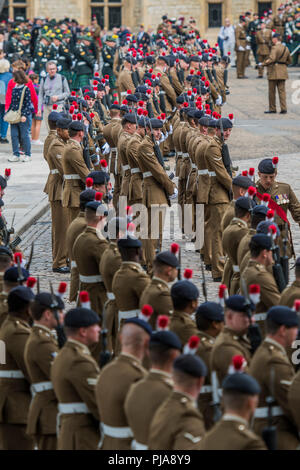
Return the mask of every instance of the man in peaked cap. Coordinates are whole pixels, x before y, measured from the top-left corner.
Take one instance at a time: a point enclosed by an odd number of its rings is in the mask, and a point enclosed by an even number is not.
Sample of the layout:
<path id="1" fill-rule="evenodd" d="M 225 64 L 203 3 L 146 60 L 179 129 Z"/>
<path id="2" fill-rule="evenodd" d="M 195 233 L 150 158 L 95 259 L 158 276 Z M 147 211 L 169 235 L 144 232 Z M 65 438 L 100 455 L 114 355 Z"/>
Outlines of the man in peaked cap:
<path id="1" fill-rule="evenodd" d="M 276 282 L 272 274 L 267 268 L 273 264 L 272 243 L 270 235 L 257 234 L 252 237 L 250 244 L 250 259 L 247 266 L 241 275 L 248 289 L 251 284 L 258 284 L 260 287 L 260 300 L 256 307 L 256 314 L 262 314 L 255 319 L 260 320 L 264 319 L 263 312 L 265 312 L 271 307 L 279 303 L 280 295 Z"/>
<path id="2" fill-rule="evenodd" d="M 193 335 L 198 335 L 198 330 L 192 316 L 197 311 L 199 292 L 197 287 L 189 280 L 183 280 L 175 283 L 171 289 L 171 294 L 174 311 L 171 317 L 170 326 L 170 330 L 176 333 L 183 345 L 187 343 L 189 338 Z"/>
<path id="3" fill-rule="evenodd" d="M 8 296 L 8 315 L 1 327 L 0 336 L 0 340 L 3 341 L 6 347 L 6 360 L 5 364 L 0 364 L 0 397 L 1 401 L 0 436 L 0 447 L 4 450 L 34 450 L 34 441 L 26 433 L 26 426 L 29 408 L 31 400 L 30 385 L 30 381 L 24 360 L 24 349 L 30 333 L 30 323 L 31 319 L 30 308 L 30 304 L 34 297 L 32 290 L 23 286 L 19 286 L 12 289 Z"/>
<path id="4" fill-rule="evenodd" d="M 46 292 L 41 292 L 35 296 L 35 298 L 30 307 L 31 313 L 34 323 L 27 342 L 24 353 L 24 358 L 26 366 L 31 382 L 31 386 L 34 395 L 28 415 L 27 434 L 33 437 L 39 450 L 56 450 L 57 441 L 56 434 L 57 400 L 55 396 L 50 378 L 50 371 L 52 363 L 58 353 L 58 346 L 57 341 L 53 332 L 58 326 L 57 317 L 62 324 L 63 318 L 64 301 L 57 295 L 53 295 Z M 54 309 L 54 298 L 57 304 L 55 316 Z"/>
<path id="5" fill-rule="evenodd" d="M 79 195 L 84 188 L 86 179 L 89 173 L 89 171 L 85 163 L 83 156 L 83 151 L 81 145 L 84 135 L 84 126 L 82 122 L 76 121 L 72 121 L 69 127 L 69 134 L 70 138 L 66 146 L 62 156 L 62 164 L 64 175 L 64 184 L 62 200 L 62 206 L 67 208 L 68 214 L 68 225 L 76 218 L 80 210 Z"/>
<path id="6" fill-rule="evenodd" d="M 98 314 L 91 309 L 81 307 L 68 310 L 64 320 L 64 327 L 67 337 L 67 341 L 54 360 L 51 370 L 51 379 L 58 402 L 58 423 L 60 427 L 58 437 L 57 450 L 96 450 L 99 439 L 99 416 L 95 396 L 95 385 L 100 372 L 97 364 L 91 355 L 90 348 L 99 341 L 100 326 Z"/>
<path id="7" fill-rule="evenodd" d="M 146 376 L 146 371 L 142 365 L 143 359 L 148 356 L 148 348 L 152 330 L 149 324 L 145 320 L 135 317 L 126 319 L 122 327 L 120 336 L 121 350 L 121 354 L 105 367 L 101 373 L 96 386 L 96 398 L 99 411 L 101 418 L 101 450 L 130 450 L 133 433 L 129 426 L 125 412 L 125 400 L 131 385 L 136 382 L 142 379 Z M 119 383 L 117 387 L 113 384 Z"/>
<path id="8" fill-rule="evenodd" d="M 261 438 L 256 435 L 250 428 L 250 424 L 259 400 L 259 395 L 261 390 L 257 381 L 248 374 L 236 372 L 227 376 L 222 383 L 223 393 L 222 399 L 224 406 L 224 413 L 221 419 L 211 431 L 202 440 L 200 448 L 203 450 L 268 450 Z"/>
<path id="9" fill-rule="evenodd" d="M 128 422 L 133 434 L 134 439 L 132 443 L 132 449 L 139 450 L 147 450 L 150 425 L 154 415 L 158 408 L 170 394 L 172 390 L 173 384 L 171 373 L 174 360 L 179 356 L 182 346 L 177 335 L 169 331 L 164 330 L 152 333 L 149 345 L 149 355 L 151 363 L 151 369 L 146 377 L 131 386 L 128 392 L 125 403 L 125 411 Z"/>
<path id="10" fill-rule="evenodd" d="M 63 178 L 62 156 L 66 147 L 69 137 L 69 125 L 72 123 L 70 119 L 60 117 L 56 122 L 56 134 L 49 145 L 47 153 L 47 162 L 49 166 L 50 172 L 46 185 L 48 189 L 48 196 L 51 208 L 52 230 L 52 256 L 53 262 L 52 264 L 53 272 L 63 273 L 70 272 L 67 266 L 67 251 L 65 238 L 67 226 L 67 209 L 62 206 Z"/>
<path id="11" fill-rule="evenodd" d="M 289 286 L 281 293 L 279 304 L 287 306 L 291 308 L 294 306 L 295 299 L 296 300 L 300 299 L 300 258 L 298 257 L 295 264 L 295 281 Z"/>
<path id="12" fill-rule="evenodd" d="M 225 301 L 225 326 L 223 330 L 219 335 L 214 343 L 211 355 L 211 370 L 216 372 L 219 383 L 221 384 L 223 379 L 226 377 L 233 356 L 237 355 L 241 355 L 245 358 L 248 368 L 251 358 L 250 348 L 251 346 L 249 341 L 246 336 L 251 319 L 249 318 L 248 311 L 249 307 L 244 297 L 240 295 L 234 295 L 229 297 Z M 251 303 L 250 307 L 253 312 L 255 308 L 254 304 Z"/>
<path id="13" fill-rule="evenodd" d="M 178 449 L 185 450 L 197 450 L 204 435 L 205 431 L 202 414 L 196 408 L 195 403 L 202 388 L 207 371 L 205 364 L 200 358 L 192 354 L 182 354 L 175 359 L 172 374 L 174 382 L 174 389 L 157 410 L 150 425 L 149 438 L 148 444 L 150 450 L 174 450 Z"/>
<path id="14" fill-rule="evenodd" d="M 256 183 L 256 187 L 260 196 L 266 193 L 270 194 L 272 200 L 269 204 L 269 207 L 275 210 L 275 221 L 277 224 L 281 233 L 279 244 L 282 255 L 283 253 L 283 238 L 290 238 L 287 233 L 287 228 L 286 224 L 288 210 L 291 214 L 293 219 L 296 223 L 300 224 L 300 203 L 294 192 L 289 184 L 282 182 L 276 181 L 277 175 L 278 157 L 274 157 L 273 159 L 269 158 L 263 159 L 258 166 L 258 173 L 259 179 Z M 287 250 L 287 254 L 290 258 L 293 252 L 293 248 L 288 240 Z"/>
<path id="15" fill-rule="evenodd" d="M 142 294 L 140 301 L 140 307 L 147 304 L 152 306 L 153 310 L 153 313 L 150 318 L 149 322 L 153 329 L 156 329 L 157 319 L 159 315 L 165 315 L 170 316 L 173 312 L 173 305 L 169 285 L 169 283 L 174 281 L 178 274 L 179 263 L 178 258 L 175 254 L 170 251 L 165 251 L 156 255 L 153 264 L 153 275 L 151 281 Z"/>
<path id="16" fill-rule="evenodd" d="M 212 398 L 211 375 L 210 371 L 211 363 L 211 355 L 213 346 L 217 337 L 223 329 L 224 325 L 224 312 L 222 307 L 219 303 L 213 302 L 205 302 L 199 306 L 196 312 L 196 325 L 198 329 L 198 334 L 200 341 L 197 351 L 197 355 L 204 361 L 208 371 L 205 381 L 198 398 L 198 407 L 203 415 L 206 430 L 210 429 L 213 425 L 213 407 L 211 406 Z"/>
<path id="17" fill-rule="evenodd" d="M 233 269 L 233 275 L 230 280 L 230 294 L 232 295 L 237 293 L 239 289 L 240 278 L 237 254 L 239 245 L 242 239 L 247 233 L 251 218 L 251 213 L 256 203 L 251 198 L 243 196 L 237 199 L 235 203 L 235 216 L 222 234 L 222 241 L 224 253 L 228 256 Z"/>
<path id="18" fill-rule="evenodd" d="M 299 325 L 299 319 L 297 313 L 293 310 L 284 306 L 274 306 L 268 310 L 265 324 L 266 332 L 266 337 L 254 354 L 250 367 L 249 373 L 258 381 L 261 389 L 259 404 L 255 414 L 254 431 L 259 435 L 268 422 L 268 411 L 266 397 L 272 397 L 274 401 L 272 404 L 272 425 L 277 427 L 277 446 L 278 450 L 289 450 L 296 449 L 299 445 L 299 435 L 292 414 L 292 410 L 289 405 L 288 396 L 290 385 L 295 375 L 294 368 L 287 355 L 286 349 L 290 347 L 297 336 Z"/>

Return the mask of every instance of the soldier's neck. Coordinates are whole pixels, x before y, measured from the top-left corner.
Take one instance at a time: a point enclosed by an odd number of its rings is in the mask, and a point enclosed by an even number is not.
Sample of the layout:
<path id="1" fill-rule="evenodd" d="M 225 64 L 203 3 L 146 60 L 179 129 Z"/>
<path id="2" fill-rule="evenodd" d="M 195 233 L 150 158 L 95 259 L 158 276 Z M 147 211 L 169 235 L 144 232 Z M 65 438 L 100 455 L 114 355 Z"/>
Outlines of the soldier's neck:
<path id="1" fill-rule="evenodd" d="M 141 361 L 143 360 L 145 355 L 145 351 L 144 348 L 134 348 L 130 346 L 122 346 L 122 350 L 121 354 L 132 356 L 134 358 Z"/>

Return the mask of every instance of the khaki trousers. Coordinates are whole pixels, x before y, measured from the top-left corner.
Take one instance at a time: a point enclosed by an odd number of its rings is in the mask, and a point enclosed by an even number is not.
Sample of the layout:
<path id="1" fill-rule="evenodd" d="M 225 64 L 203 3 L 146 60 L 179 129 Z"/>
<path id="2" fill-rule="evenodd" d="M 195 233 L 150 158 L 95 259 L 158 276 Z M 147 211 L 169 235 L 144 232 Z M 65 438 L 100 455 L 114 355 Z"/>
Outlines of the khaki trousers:
<path id="1" fill-rule="evenodd" d="M 119 175 L 114 175 L 114 185 L 113 200 L 113 205 L 116 212 L 117 214 L 118 208 L 119 199 L 121 187 L 121 176 Z"/>
<path id="2" fill-rule="evenodd" d="M 47 435 L 35 436 L 36 441 L 38 449 L 39 450 L 46 450 L 44 451 L 56 450 L 57 446 L 57 439 L 56 435 L 49 435 L 51 434 Z"/>
<path id="3" fill-rule="evenodd" d="M 52 224 L 52 250 L 53 268 L 57 268 L 61 267 L 66 266 L 67 262 L 67 252 L 66 241 L 65 237 L 68 223 L 67 217 L 68 213 L 66 208 L 62 207 L 61 200 L 55 201 L 50 201 Z"/>
<path id="4" fill-rule="evenodd" d="M 269 91 L 269 110 L 272 111 L 276 111 L 276 88 L 278 89 L 279 99 L 281 110 L 282 111 L 287 111 L 286 97 L 285 80 L 270 80 L 268 81 Z"/>
<path id="5" fill-rule="evenodd" d="M 151 271 L 153 262 L 155 255 L 156 250 L 161 251 L 162 244 L 162 240 L 164 225 L 166 209 L 167 205 L 165 208 L 161 206 L 159 211 L 155 216 L 155 210 L 153 213 L 153 209 L 149 208 L 147 209 L 148 215 L 148 239 L 142 239 L 143 248 L 144 252 L 144 256 L 148 270 Z M 159 238 L 157 239 L 151 239 L 151 230 L 154 230 L 154 225 L 156 225 L 158 230 Z M 153 223 L 152 225 L 151 213 L 153 217 Z"/>
<path id="6" fill-rule="evenodd" d="M 221 224 L 223 216 L 228 206 L 229 205 L 226 203 L 219 204 L 209 205 L 210 213 L 209 226 L 211 230 L 212 250 L 212 277 L 215 278 L 222 277 L 223 272 L 224 268 L 224 257 L 222 243 L 222 233 Z"/>
<path id="7" fill-rule="evenodd" d="M 237 51 L 237 58 L 236 62 L 237 72 L 237 77 L 240 78 L 244 77 L 245 76 L 246 60 L 246 51 Z"/>
<path id="8" fill-rule="evenodd" d="M 67 210 L 67 225 L 66 230 L 68 227 L 75 218 L 79 215 L 80 209 L 79 207 L 68 207 Z"/>
<path id="9" fill-rule="evenodd" d="M 0 423 L 0 450 L 34 450 L 34 441 L 31 437 L 26 434 L 26 430 L 27 424 L 18 424 Z"/>

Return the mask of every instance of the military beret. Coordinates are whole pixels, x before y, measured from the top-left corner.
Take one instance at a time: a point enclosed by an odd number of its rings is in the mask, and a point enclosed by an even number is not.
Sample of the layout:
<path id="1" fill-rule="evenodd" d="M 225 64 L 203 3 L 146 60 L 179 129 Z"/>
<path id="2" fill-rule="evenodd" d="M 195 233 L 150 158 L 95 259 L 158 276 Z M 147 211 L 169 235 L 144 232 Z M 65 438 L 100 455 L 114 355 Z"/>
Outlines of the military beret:
<path id="1" fill-rule="evenodd" d="M 127 113 L 125 114 L 129 113 L 129 107 L 126 105 L 121 105 L 120 108 L 121 111 Z"/>
<path id="2" fill-rule="evenodd" d="M 251 238 L 251 242 L 255 243 L 258 246 L 264 249 L 271 250 L 272 246 L 272 241 L 270 236 L 259 233 L 260 234 L 256 234 Z"/>
<path id="3" fill-rule="evenodd" d="M 223 322 L 224 320 L 224 314 L 222 306 L 218 303 L 214 302 L 205 302 L 198 307 L 196 314 L 196 320 L 198 316 L 199 317 L 203 317 L 211 321 Z"/>
<path id="4" fill-rule="evenodd" d="M 137 60 L 133 57 L 129 55 L 125 56 L 124 60 L 132 64 L 132 65 L 136 65 L 137 64 Z"/>
<path id="5" fill-rule="evenodd" d="M 48 116 L 48 120 L 53 122 L 57 122 L 61 117 L 60 113 L 59 113 L 55 111 L 51 111 Z"/>
<path id="6" fill-rule="evenodd" d="M 190 58 L 190 62 L 200 62 L 200 57 L 197 55 L 191 55 Z"/>
<path id="7" fill-rule="evenodd" d="M 98 83 L 97 87 L 97 91 L 105 91 L 105 85 L 101 83 Z"/>
<path id="8" fill-rule="evenodd" d="M 119 249 L 120 248 L 140 248 L 142 245 L 141 241 L 138 239 L 127 235 L 127 237 L 121 238 L 117 241 Z"/>
<path id="9" fill-rule="evenodd" d="M 118 104 L 112 104 L 110 108 L 111 109 L 115 109 L 120 110 L 121 108 L 122 107 Z"/>
<path id="10" fill-rule="evenodd" d="M 148 95 L 147 95 L 143 93 L 139 93 L 137 92 L 133 95 L 137 98 L 138 102 L 140 100 L 144 101 L 148 101 L 149 99 Z"/>
<path id="11" fill-rule="evenodd" d="M 148 118 L 143 117 L 139 117 L 141 118 L 138 118 L 138 125 L 139 127 L 143 127 L 143 128 L 147 127 L 148 122 Z"/>
<path id="12" fill-rule="evenodd" d="M 204 115 L 204 111 L 203 111 L 196 109 L 194 112 L 194 119 L 198 119 L 198 120 L 202 118 Z"/>
<path id="13" fill-rule="evenodd" d="M 4 203 L 2 198 L 0 198 L 0 208 L 4 206 Z"/>
<path id="14" fill-rule="evenodd" d="M 300 266 L 300 258 L 299 256 L 296 260 L 295 266 L 298 266 L 296 267 Z M 1 250 L 0 248 L 0 252 L 1 254 Z"/>
<path id="15" fill-rule="evenodd" d="M 261 160 L 258 166 L 258 170 L 260 173 L 269 174 L 274 174 L 276 169 L 274 166 L 271 158 L 268 158 Z"/>
<path id="16" fill-rule="evenodd" d="M 181 104 L 183 104 L 185 101 L 184 96 L 181 95 L 176 98 L 176 103 Z"/>
<path id="17" fill-rule="evenodd" d="M 10 248 L 6 246 L 0 246 L 0 256 L 3 255 L 7 255 L 11 257 L 12 260 L 13 258 L 13 254 Z"/>
<path id="18" fill-rule="evenodd" d="M 97 201 L 90 201 L 85 204 L 85 209 L 89 209 L 94 211 L 97 212 L 96 216 L 102 216 L 107 217 L 108 215 L 108 209 L 106 205 L 101 202 Z"/>
<path id="19" fill-rule="evenodd" d="M 99 323 L 99 317 L 96 312 L 90 309 L 79 307 L 69 310 L 66 314 L 64 320 L 64 324 L 66 327 L 79 328 L 84 327 L 88 327 Z"/>
<path id="20" fill-rule="evenodd" d="M 69 129 L 76 131 L 84 131 L 84 126 L 83 122 L 75 121 L 71 121 L 70 126 L 69 124 Z"/>
<path id="21" fill-rule="evenodd" d="M 221 129 L 221 123 L 222 121 L 224 131 L 225 130 L 230 129 L 232 129 L 233 125 L 231 120 L 227 118 L 220 118 L 217 122 L 217 128 Z"/>
<path id="22" fill-rule="evenodd" d="M 179 266 L 179 262 L 178 259 L 175 254 L 174 254 L 170 251 L 165 251 L 157 254 L 155 260 L 161 263 L 163 263 L 169 266 L 176 268 Z"/>
<path id="23" fill-rule="evenodd" d="M 136 115 L 135 117 L 134 113 L 128 113 L 124 115 L 123 120 L 124 120 L 130 123 L 135 124 L 136 124 Z"/>
<path id="24" fill-rule="evenodd" d="M 149 323 L 146 321 L 137 317 L 133 317 L 135 318 L 130 318 L 125 320 L 124 325 L 129 324 L 134 324 L 142 328 L 147 333 L 151 336 L 152 332 L 152 329 Z"/>
<path id="25" fill-rule="evenodd" d="M 3 190 L 4 189 L 7 187 L 7 181 L 1 174 L 0 177 L 0 186 Z"/>
<path id="26" fill-rule="evenodd" d="M 146 94 L 147 93 L 147 89 L 146 85 L 140 85 L 136 88 L 135 92 L 138 93 Z"/>
<path id="27" fill-rule="evenodd" d="M 34 301 L 47 308 L 52 309 L 57 309 L 62 310 L 66 307 L 64 303 L 60 296 L 56 295 L 52 295 L 51 293 L 45 292 L 41 292 L 37 294 L 36 293 L 34 300 Z"/>
<path id="28" fill-rule="evenodd" d="M 284 325 L 288 327 L 295 327 L 299 325 L 299 320 L 297 312 L 290 308 L 286 306 L 273 306 L 268 310 L 266 319 L 268 320 L 269 319 L 273 322 L 279 325 Z"/>
<path id="29" fill-rule="evenodd" d="M 84 94 L 84 98 L 85 100 L 90 99 L 95 99 L 95 95 L 94 91 L 88 91 L 88 92 Z"/>
<path id="30" fill-rule="evenodd" d="M 190 61 L 189 57 L 184 55 L 180 55 L 180 60 L 182 60 L 188 64 L 190 63 Z"/>
<path id="31" fill-rule="evenodd" d="M 69 129 L 69 127 L 72 121 L 71 120 L 66 118 L 61 117 L 57 120 L 56 124 L 57 128 L 64 129 Z"/>
<path id="32" fill-rule="evenodd" d="M 180 350 L 182 349 L 182 345 L 177 335 L 173 332 L 164 330 L 165 331 L 156 331 L 152 333 L 150 340 L 150 348 L 151 350 L 151 345 L 154 345 L 159 344 L 167 347 L 167 348 Z"/>
<path id="33" fill-rule="evenodd" d="M 93 179 L 93 183 L 98 185 L 102 185 L 109 181 L 110 177 L 108 173 L 101 171 L 93 171 L 89 173 L 88 178 L 92 178 Z"/>
<path id="34" fill-rule="evenodd" d="M 256 395 L 260 394 L 261 389 L 258 383 L 255 378 L 245 373 L 234 373 L 226 376 L 222 383 L 222 387 L 224 391 L 235 391 L 247 395 Z"/>
<path id="35" fill-rule="evenodd" d="M 126 96 L 127 101 L 130 101 L 136 103 L 138 102 L 138 98 L 134 95 L 132 94 L 130 94 Z"/>
<path id="36" fill-rule="evenodd" d="M 199 296 L 199 291 L 195 284 L 194 285 L 191 281 L 185 280 L 180 280 L 182 281 L 178 281 L 172 285 L 171 290 L 171 297 L 174 298 L 182 298 L 188 300 L 197 300 Z"/>
<path id="37" fill-rule="evenodd" d="M 217 121 L 214 119 L 209 119 L 208 127 L 211 128 L 215 128 L 217 127 L 216 123 L 217 125 Z"/>
<path id="38" fill-rule="evenodd" d="M 246 21 L 244 16 L 240 16 L 239 19 L 240 22 L 245 22 Z"/>
<path id="39" fill-rule="evenodd" d="M 262 205 L 257 205 L 253 208 L 252 215 L 259 215 L 266 216 L 268 211 L 269 211 L 269 208 L 261 204 Z"/>
<path id="40" fill-rule="evenodd" d="M 191 118 L 194 118 L 195 108 L 189 108 L 187 112 L 187 116 Z"/>
<path id="41" fill-rule="evenodd" d="M 155 57 L 150 55 L 148 56 L 146 56 L 146 62 L 150 65 L 155 63 Z"/>
<path id="42" fill-rule="evenodd" d="M 207 117 L 203 116 L 203 117 L 198 120 L 200 121 L 198 121 L 201 126 L 208 127 L 209 125 L 210 119 Z"/>
<path id="43" fill-rule="evenodd" d="M 208 88 L 204 87 L 206 86 L 201 86 L 201 91 L 200 89 L 201 95 L 206 95 L 208 92 Z"/>
<path id="44" fill-rule="evenodd" d="M 90 201 L 94 201 L 95 199 L 95 197 L 96 191 L 92 189 L 88 189 L 83 191 L 80 193 L 80 203 L 85 203 Z"/>
<path id="45" fill-rule="evenodd" d="M 275 33 L 271 36 L 274 38 L 279 38 L 282 36 L 280 34 L 276 33 Z"/>
<path id="46" fill-rule="evenodd" d="M 235 203 L 235 207 L 236 207 L 250 211 L 256 206 L 255 202 L 251 198 L 243 196 L 238 198 Z"/>
<path id="47" fill-rule="evenodd" d="M 165 56 L 161 55 L 157 58 L 162 61 L 164 61 L 168 66 L 169 64 L 168 56 Z M 164 48 L 164 45 L 163 46 Z"/>
<path id="48" fill-rule="evenodd" d="M 276 227 L 277 235 L 278 238 L 280 235 L 280 230 L 277 224 L 268 220 L 264 220 L 266 221 L 261 221 L 257 226 L 256 230 L 257 234 L 263 234 L 268 235 L 269 233 L 270 226 L 272 225 Z"/>
<path id="49" fill-rule="evenodd" d="M 204 53 L 203 55 L 202 53 L 202 58 L 200 59 L 204 62 L 208 62 L 209 56 L 209 54 L 208 53 Z"/>
<path id="50" fill-rule="evenodd" d="M 5 271 L 3 279 L 5 280 L 3 281 L 14 282 L 18 282 L 19 275 L 18 272 L 18 267 L 16 266 L 12 266 Z M 22 274 L 26 281 L 28 279 L 29 275 L 29 273 L 25 268 L 21 267 Z"/>
<path id="51" fill-rule="evenodd" d="M 249 177 L 241 175 L 237 175 L 239 176 L 234 177 L 232 181 L 232 184 L 239 187 L 246 189 L 247 189 L 251 186 L 253 186 L 253 182 L 252 181 Z"/>
<path id="52" fill-rule="evenodd" d="M 241 312 L 248 313 L 248 310 L 249 306 L 244 296 L 240 295 L 233 295 L 225 299 L 225 303 L 226 307 L 233 311 L 237 312 Z M 250 309 L 253 311 L 255 310 L 255 306 L 251 301 L 250 305 Z"/>
<path id="53" fill-rule="evenodd" d="M 182 354 L 176 358 L 173 364 L 174 369 L 189 375 L 196 378 L 205 377 L 207 374 L 207 367 L 203 361 L 200 357 L 190 354 Z"/>
<path id="54" fill-rule="evenodd" d="M 9 303 L 13 303 L 15 301 L 22 300 L 20 301 L 28 302 L 32 301 L 34 298 L 34 294 L 31 289 L 25 286 L 17 286 L 10 291 L 8 295 L 8 301 Z"/>
<path id="55" fill-rule="evenodd" d="M 152 127 L 154 129 L 159 129 L 163 127 L 163 122 L 161 120 L 154 118 L 148 120 L 147 127 Z"/>

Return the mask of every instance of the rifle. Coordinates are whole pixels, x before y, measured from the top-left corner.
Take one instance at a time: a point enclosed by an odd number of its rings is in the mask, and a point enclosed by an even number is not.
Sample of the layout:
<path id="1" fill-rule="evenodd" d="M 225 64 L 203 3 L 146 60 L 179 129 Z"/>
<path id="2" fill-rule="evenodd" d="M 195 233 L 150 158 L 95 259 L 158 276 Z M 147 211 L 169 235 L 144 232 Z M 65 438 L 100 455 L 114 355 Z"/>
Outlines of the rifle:
<path id="1" fill-rule="evenodd" d="M 179 81 L 182 86 L 184 85 L 184 72 L 181 68 L 180 70 L 178 64 L 176 64 L 176 70 L 177 76 Z"/>
<path id="2" fill-rule="evenodd" d="M 88 133 L 85 128 L 83 140 L 83 157 L 86 165 L 89 170 L 93 169 L 92 168 L 92 166 L 90 156 L 89 146 Z"/>
<path id="3" fill-rule="evenodd" d="M 181 280 L 181 247 L 179 247 L 178 258 L 179 265 L 178 269 L 178 273 L 177 277 L 178 281 Z"/>
<path id="4" fill-rule="evenodd" d="M 160 110 L 158 100 L 154 91 L 153 89 L 153 102 L 155 109 L 158 114 L 160 114 L 161 111 Z"/>
<path id="5" fill-rule="evenodd" d="M 288 234 L 288 224 L 286 221 L 285 226 L 285 236 L 283 239 L 283 250 L 284 254 L 283 257 L 280 258 L 280 261 L 282 268 L 285 280 L 286 285 L 288 285 L 289 281 L 289 259 L 287 255 Z"/>
<path id="6" fill-rule="evenodd" d="M 274 263 L 272 269 L 273 267 L 273 275 L 277 285 L 279 292 L 281 292 L 285 289 L 286 285 L 286 282 L 282 267 L 280 263 L 280 250 L 279 246 L 275 245 L 275 243 L 272 235 L 271 233 L 272 249 Z"/>
<path id="7" fill-rule="evenodd" d="M 224 131 L 222 119 L 221 117 L 220 122 L 221 137 L 222 145 L 222 155 L 223 163 L 227 172 L 230 176 L 232 179 L 232 171 L 231 166 L 232 168 L 232 163 L 229 152 L 227 144 L 225 143 L 224 136 Z"/>
<path id="8" fill-rule="evenodd" d="M 148 111 L 148 115 L 150 119 L 155 117 L 154 116 L 152 105 L 150 101 L 148 101 L 146 105 L 147 111 Z"/>
<path id="9" fill-rule="evenodd" d="M 214 423 L 218 422 L 221 418 L 222 414 L 220 407 L 220 398 L 218 390 L 219 388 L 219 384 L 216 371 L 212 371 L 211 375 L 212 391 L 212 396 L 213 400 L 211 404 L 211 407 L 212 405 L 214 410 L 213 419 Z"/>
<path id="10" fill-rule="evenodd" d="M 206 281 L 205 279 L 204 264 L 200 253 L 200 262 L 202 277 L 201 283 L 202 287 L 202 291 L 205 301 L 206 303 L 208 298 L 207 293 Z"/>
<path id="11" fill-rule="evenodd" d="M 32 242 L 31 247 L 29 258 L 27 263 L 25 269 L 29 271 L 31 263 L 33 258 L 34 248 L 34 242 Z"/>
<path id="12" fill-rule="evenodd" d="M 270 371 L 270 396 L 266 397 L 266 401 L 268 408 L 268 425 L 262 431 L 262 437 L 267 446 L 269 450 L 277 450 L 277 431 L 276 426 L 272 425 L 272 408 L 275 404 L 274 393 L 274 382 L 275 372 L 273 366 Z"/>
<path id="13" fill-rule="evenodd" d="M 107 300 L 104 305 L 102 315 L 103 320 L 102 324 L 101 333 L 101 341 L 102 345 L 99 360 L 100 368 L 103 368 L 111 359 L 111 354 L 107 348 L 107 335 L 108 331 L 106 327 L 106 307 L 109 300 Z"/>
<path id="14" fill-rule="evenodd" d="M 55 329 L 57 333 L 57 339 L 59 348 L 62 348 L 67 340 L 63 326 L 60 324 L 58 315 L 57 311 L 58 309 L 58 303 L 53 291 L 52 281 L 49 282 L 50 286 L 50 290 L 52 298 L 51 310 L 53 310 L 53 312 L 56 322 L 57 320 L 57 325 Z"/>
<path id="15" fill-rule="evenodd" d="M 22 271 L 19 256 L 17 259 L 17 264 L 18 276 L 17 281 L 21 286 L 25 280 L 25 278 Z"/>
<path id="16" fill-rule="evenodd" d="M 251 344 L 251 353 L 254 354 L 254 353 L 261 343 L 262 341 L 262 336 L 260 328 L 258 324 L 256 323 L 250 323 L 247 334 L 249 340 Z M 251 306 L 251 301 L 250 301 L 248 293 L 246 284 L 245 280 L 242 275 L 241 278 L 241 290 L 246 302 L 246 306 L 247 314 L 251 322 L 252 313 Z"/>
<path id="17" fill-rule="evenodd" d="M 164 97 L 165 93 L 163 90 L 160 90 L 159 94 L 160 102 L 160 107 L 162 111 L 162 112 L 166 114 L 167 111 L 166 108 L 165 95 Z"/>

